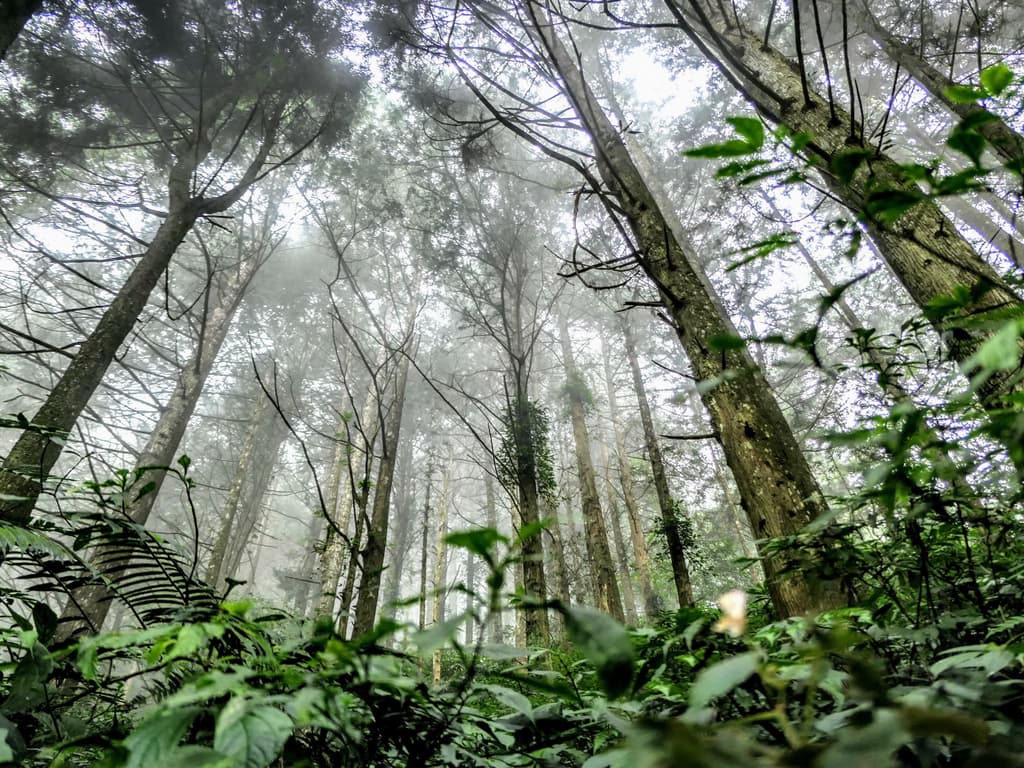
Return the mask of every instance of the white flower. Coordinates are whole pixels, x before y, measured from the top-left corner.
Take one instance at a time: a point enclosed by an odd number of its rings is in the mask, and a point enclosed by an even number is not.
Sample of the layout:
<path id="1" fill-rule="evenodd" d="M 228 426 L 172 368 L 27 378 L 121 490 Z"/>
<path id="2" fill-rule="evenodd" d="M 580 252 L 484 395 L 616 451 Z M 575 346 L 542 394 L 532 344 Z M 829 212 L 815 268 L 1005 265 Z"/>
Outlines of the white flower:
<path id="1" fill-rule="evenodd" d="M 719 596 L 718 603 L 723 615 L 713 626 L 714 631 L 727 633 L 733 637 L 738 637 L 745 632 L 747 621 L 747 594 L 741 590 L 732 590 Z"/>

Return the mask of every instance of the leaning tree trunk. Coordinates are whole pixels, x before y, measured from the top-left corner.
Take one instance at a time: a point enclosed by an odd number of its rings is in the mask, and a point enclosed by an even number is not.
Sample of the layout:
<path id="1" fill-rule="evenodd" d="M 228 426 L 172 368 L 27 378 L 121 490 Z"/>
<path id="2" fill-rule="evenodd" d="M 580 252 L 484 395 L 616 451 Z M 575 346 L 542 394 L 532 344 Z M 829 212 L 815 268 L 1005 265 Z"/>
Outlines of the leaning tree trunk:
<path id="1" fill-rule="evenodd" d="M 217 355 L 228 333 L 232 320 L 247 287 L 261 262 L 252 258 L 234 277 L 221 294 L 218 306 L 214 307 L 203 327 L 204 332 L 192 357 L 181 371 L 177 384 L 137 461 L 133 476 L 137 478 L 130 489 L 136 496 L 125 504 L 124 513 L 134 524 L 145 525 L 180 444 Z M 104 581 L 99 581 L 77 590 L 63 612 L 57 639 L 61 641 L 85 631 L 99 631 L 107 617 L 114 595 Z M 98 564 L 111 554 L 110 548 L 100 547 L 90 557 Z"/>
<path id="2" fill-rule="evenodd" d="M 122 345 L 129 336 L 156 286 L 178 248 L 199 218 L 227 210 L 257 181 L 273 144 L 279 115 L 266 119 L 266 133 L 254 158 L 237 184 L 229 191 L 212 198 L 192 195 L 191 182 L 196 168 L 210 154 L 210 132 L 233 98 L 231 89 L 225 90 L 203 102 L 205 109 L 191 139 L 176 148 L 177 158 L 168 176 L 169 210 L 143 254 L 92 332 L 88 336 L 31 421 L 31 427 L 22 433 L 0 467 L 0 521 L 19 525 L 27 524 L 43 487 L 62 451 L 65 439 L 81 415 Z"/>
<path id="3" fill-rule="evenodd" d="M 1020 310 L 1022 301 L 960 234 L 934 201 L 926 200 L 915 205 L 891 225 L 885 225 L 864 211 L 872 187 L 919 193 L 916 183 L 907 179 L 896 162 L 883 152 L 874 152 L 846 184 L 826 169 L 823 174 L 837 198 L 852 210 L 863 215 L 865 224 L 882 257 L 919 307 L 926 309 L 967 289 L 966 304 L 949 318 L 933 312 L 926 313 L 944 342 L 950 357 L 959 364 L 966 375 L 971 375 L 971 358 L 994 333 L 993 323 L 977 322 L 981 315 Z M 703 45 L 713 45 L 721 54 L 717 62 L 739 86 L 746 97 L 769 119 L 795 132 L 805 132 L 814 138 L 807 148 L 830 162 L 859 139 L 862 129 L 836 104 L 833 118 L 828 102 L 802 81 L 798 68 L 748 30 L 721 23 L 713 30 L 701 29 Z M 1006 393 L 1024 391 L 1024 383 L 1016 380 L 1014 371 L 994 371 L 977 389 L 983 407 L 999 412 L 1006 407 Z M 665 0 L 681 25 L 690 23 L 673 0 Z"/>
<path id="4" fill-rule="evenodd" d="M 1024 159 L 1024 137 L 999 117 L 989 112 L 974 102 L 962 102 L 951 98 L 948 93 L 957 83 L 924 58 L 916 49 L 905 43 L 879 22 L 867 3 L 861 0 L 860 17 L 868 34 L 880 45 L 892 61 L 896 63 L 936 100 L 952 113 L 964 120 L 981 118 L 975 130 L 982 134 L 994 150 L 1005 162 L 1019 165 Z"/>
<path id="5" fill-rule="evenodd" d="M 823 495 L 763 375 L 745 348 L 718 349 L 713 340 L 737 337 L 736 330 L 713 291 L 679 228 L 671 226 L 647 183 L 632 160 L 620 134 L 599 105 L 572 56 L 556 36 L 550 22 L 539 17 L 536 5 L 526 7 L 568 98 L 592 140 L 601 177 L 636 239 L 638 262 L 657 287 L 701 387 L 701 396 L 741 493 L 752 525 L 760 538 L 793 535 L 826 510 Z M 781 561 L 765 559 L 769 590 L 776 610 L 785 617 L 836 604 L 835 595 L 802 577 L 780 578 Z"/>
<path id="6" fill-rule="evenodd" d="M 566 319 L 564 315 L 559 318 L 561 343 L 569 403 L 569 410 L 574 439 L 580 487 L 581 506 L 586 529 L 585 543 L 594 577 L 597 606 L 621 622 L 625 620 L 622 601 L 610 550 L 608 536 L 597 487 L 591 452 L 589 434 L 586 423 L 585 381 L 579 372 L 575 362 Z"/>
<path id="7" fill-rule="evenodd" d="M 9 48 L 15 41 L 30 18 L 42 8 L 42 0 L 6 0 L 0 10 L 0 61 L 3 61 Z"/>
<path id="8" fill-rule="evenodd" d="M 645 444 L 657 496 L 666 543 L 672 565 L 677 597 L 680 607 L 692 606 L 694 602 L 692 585 L 686 560 L 685 545 L 681 535 L 677 506 L 669 488 L 666 470 L 652 416 L 632 331 L 628 319 L 623 318 L 621 326 L 626 353 L 632 376 L 634 390 L 638 403 Z"/>
<path id="9" fill-rule="evenodd" d="M 660 609 L 660 602 L 654 590 L 650 573 L 650 558 L 634 487 L 633 475 L 626 450 L 625 439 L 620 421 L 617 396 L 608 347 L 602 343 L 602 349 L 611 427 L 614 434 L 614 444 L 620 484 L 630 528 L 630 534 L 637 576 L 640 587 L 644 616 L 652 620 Z M 674 574 L 676 559 L 672 558 Z M 686 559 L 681 559 L 684 569 Z"/>

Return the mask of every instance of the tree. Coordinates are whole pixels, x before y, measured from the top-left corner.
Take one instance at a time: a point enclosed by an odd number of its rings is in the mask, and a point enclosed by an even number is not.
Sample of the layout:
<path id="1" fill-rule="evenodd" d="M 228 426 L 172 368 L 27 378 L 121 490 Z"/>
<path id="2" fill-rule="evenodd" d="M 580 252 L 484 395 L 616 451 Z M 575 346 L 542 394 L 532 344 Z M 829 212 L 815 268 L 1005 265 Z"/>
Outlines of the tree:
<path id="1" fill-rule="evenodd" d="M 592 396 L 576 365 L 566 317 L 563 313 L 559 318 L 561 348 L 566 380 L 565 386 L 574 441 L 584 523 L 586 530 L 585 542 L 596 587 L 597 606 L 618 620 L 624 621 L 624 610 L 610 550 L 607 529 L 600 501 L 591 451 L 589 433 L 586 423 L 586 408 Z"/>
<path id="2" fill-rule="evenodd" d="M 580 70 L 577 61 L 564 46 L 541 6 L 529 1 L 522 6 L 524 22 L 540 47 L 534 56 L 549 69 L 593 143 L 600 180 L 577 161 L 545 145 L 548 152 L 578 168 L 592 190 L 606 189 L 608 210 L 623 217 L 633 239 L 631 257 L 653 283 L 701 386 L 701 395 L 740 491 L 752 526 L 759 538 L 795 535 L 826 509 L 823 495 L 763 375 L 744 346 L 728 342 L 739 337 L 690 250 L 681 231 L 670 222 L 655 196 Z M 785 616 L 836 604 L 835 593 L 800 578 L 781 579 L 782 562 L 765 560 L 768 582 L 775 608 Z M 480 97 L 498 122 L 536 145 L 542 140 L 522 126 L 515 109 L 510 117 L 477 89 Z"/>
<path id="3" fill-rule="evenodd" d="M 227 211 L 263 177 L 302 152 L 335 121 L 345 117 L 341 101 L 355 92 L 355 81 L 325 77 L 314 46 L 328 42 L 309 35 L 309 8 L 272 11 L 240 26 L 237 20 L 206 7 L 187 25 L 197 36 L 178 40 L 167 64 L 142 58 L 127 26 L 117 26 L 122 19 L 111 19 L 111 27 L 95 30 L 109 42 L 113 52 L 107 60 L 86 61 L 98 92 L 112 95 L 114 115 L 124 115 L 125 131 L 131 136 L 140 122 L 148 131 L 146 143 L 157 147 L 154 153 L 166 161 L 166 211 L 159 214 L 160 224 L 144 243 L 143 253 L 95 328 L 91 331 L 11 451 L 0 470 L 1 518 L 21 525 L 28 521 L 44 483 L 60 455 L 64 440 L 81 415 L 173 257 L 196 223 Z M 268 67 L 267 50 L 309 50 L 310 57 Z M 316 104 L 309 98 L 315 94 L 328 99 Z M 140 205 L 144 211 L 165 207 Z"/>

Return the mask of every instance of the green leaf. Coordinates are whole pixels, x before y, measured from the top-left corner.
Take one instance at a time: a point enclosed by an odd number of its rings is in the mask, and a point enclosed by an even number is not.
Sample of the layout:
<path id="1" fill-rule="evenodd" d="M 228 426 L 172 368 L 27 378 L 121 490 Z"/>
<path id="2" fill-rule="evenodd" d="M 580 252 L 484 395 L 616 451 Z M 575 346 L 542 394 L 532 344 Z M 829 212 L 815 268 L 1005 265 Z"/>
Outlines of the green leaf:
<path id="1" fill-rule="evenodd" d="M 0 725 L 0 763 L 15 762 L 15 755 L 13 749 L 8 743 L 7 738 L 13 729 L 13 725 Z"/>
<path id="2" fill-rule="evenodd" d="M 986 92 L 973 86 L 959 85 L 954 85 L 945 90 L 945 96 L 952 101 L 958 103 L 974 103 L 987 96 Z"/>
<path id="3" fill-rule="evenodd" d="M 568 607 L 563 609 L 566 627 L 569 637 L 583 655 L 595 668 L 605 691 L 612 698 L 622 695 L 629 689 L 633 677 L 634 659 L 634 650 L 626 629 L 610 616 L 596 609 L 585 607 Z"/>
<path id="4" fill-rule="evenodd" d="M 747 652 L 727 659 L 704 670 L 698 675 L 690 690 L 690 707 L 697 709 L 703 709 L 715 698 L 729 692 L 745 681 L 756 672 L 761 662 L 761 655 L 757 652 Z"/>
<path id="5" fill-rule="evenodd" d="M 445 539 L 448 544 L 454 547 L 465 549 L 489 562 L 491 561 L 491 550 L 499 542 L 507 541 L 506 537 L 493 528 L 479 528 L 470 530 L 451 533 Z"/>
<path id="6" fill-rule="evenodd" d="M 893 224 L 905 213 L 924 198 L 919 190 L 903 189 L 889 189 L 872 193 L 866 202 L 865 211 L 869 216 L 884 224 Z"/>
<path id="7" fill-rule="evenodd" d="M 975 362 L 981 367 L 988 370 L 1013 370 L 1019 365 L 1021 353 L 1020 340 L 1020 328 L 1017 320 L 1005 325 L 979 348 L 974 357 Z"/>
<path id="8" fill-rule="evenodd" d="M 462 613 L 430 626 L 414 635 L 413 640 L 420 655 L 428 655 L 445 645 L 456 637 L 460 628 L 466 620 L 466 614 Z"/>
<path id="9" fill-rule="evenodd" d="M 830 164 L 833 172 L 839 181 L 844 184 L 849 184 L 862 164 L 872 155 L 872 151 L 862 148 L 851 148 L 835 153 L 832 158 Z"/>
<path id="10" fill-rule="evenodd" d="M 481 686 L 492 693 L 498 701 L 511 709 L 515 712 L 523 715 L 532 720 L 534 709 L 532 704 L 528 697 L 519 692 L 507 687 L 498 685 L 489 684 Z"/>
<path id="11" fill-rule="evenodd" d="M 163 764 L 163 760 L 177 746 L 201 710 L 192 706 L 187 708 L 161 709 L 150 715 L 121 743 L 130 752 L 123 768 L 148 768 Z"/>
<path id="12" fill-rule="evenodd" d="M 741 140 L 732 140 L 718 144 L 707 145 L 685 151 L 684 155 L 688 157 L 710 159 L 744 156 L 756 152 L 759 148 Z"/>
<path id="13" fill-rule="evenodd" d="M 764 145 L 764 126 L 760 119 L 750 117 L 736 116 L 726 118 L 726 122 L 733 126 L 736 132 L 740 134 L 752 150 L 758 150 Z"/>
<path id="14" fill-rule="evenodd" d="M 989 95 L 994 96 L 998 96 L 1002 94 L 1013 81 L 1013 72 L 1009 67 L 1002 63 L 998 63 L 984 69 L 980 75 L 980 81 L 982 86 Z"/>
<path id="15" fill-rule="evenodd" d="M 234 758 L 234 765 L 240 768 L 265 768 L 277 757 L 293 730 L 293 723 L 290 717 L 280 709 L 267 705 L 253 707 L 246 699 L 235 697 L 228 703 L 217 718 L 214 739 L 214 748 L 222 754 Z"/>
<path id="16" fill-rule="evenodd" d="M 712 351 L 726 351 L 745 348 L 746 342 L 742 337 L 732 334 L 720 334 L 708 338 L 708 348 Z"/>
<path id="17" fill-rule="evenodd" d="M 982 157 L 986 144 L 985 138 L 975 131 L 954 129 L 946 141 L 947 146 L 963 154 L 970 159 L 975 166 L 980 166 Z"/>

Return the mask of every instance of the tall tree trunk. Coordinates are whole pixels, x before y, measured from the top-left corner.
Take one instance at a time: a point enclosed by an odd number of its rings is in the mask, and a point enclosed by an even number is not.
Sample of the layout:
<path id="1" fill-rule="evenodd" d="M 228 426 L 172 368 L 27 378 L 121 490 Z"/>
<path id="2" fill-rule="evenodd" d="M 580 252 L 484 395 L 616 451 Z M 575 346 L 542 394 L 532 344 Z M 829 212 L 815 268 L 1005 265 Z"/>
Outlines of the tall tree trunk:
<path id="1" fill-rule="evenodd" d="M 316 568 L 316 548 L 322 536 L 325 523 L 322 517 L 314 515 L 309 523 L 305 549 L 297 574 L 299 582 L 296 588 L 295 601 L 295 615 L 301 618 L 305 618 L 309 616 L 311 605 L 316 603 L 318 596 L 314 591 Z"/>
<path id="2" fill-rule="evenodd" d="M 269 401 L 261 394 L 244 441 L 217 533 L 211 551 L 205 576 L 205 580 L 219 590 L 223 585 L 223 565 L 228 551 L 230 538 L 236 523 L 236 518 L 243 503 L 243 496 L 254 465 L 261 440 L 268 430 L 269 424 L 278 416 L 271 407 Z"/>
<path id="3" fill-rule="evenodd" d="M 393 401 L 382 435 L 382 455 L 379 463 L 371 517 L 367 531 L 366 545 L 362 551 L 362 568 L 352 636 L 359 636 L 371 631 L 375 625 L 385 559 L 391 506 L 391 492 L 398 452 L 409 367 L 409 358 L 403 355 L 399 361 L 393 391 Z"/>
<path id="4" fill-rule="evenodd" d="M 585 381 L 576 366 L 566 318 L 560 315 L 560 336 L 569 402 L 569 409 L 575 445 L 583 517 L 586 527 L 586 543 L 588 556 L 593 571 L 597 596 L 597 606 L 621 622 L 625 620 L 621 596 L 611 555 L 608 536 L 597 487 L 586 420 Z"/>
<path id="5" fill-rule="evenodd" d="M 239 199 L 258 179 L 274 141 L 279 115 L 267 118 L 264 137 L 254 158 L 237 184 L 231 190 L 212 198 L 191 196 L 191 182 L 196 168 L 211 153 L 210 132 L 234 97 L 232 88 L 206 98 L 191 139 L 176 148 L 177 158 L 168 176 L 169 210 L 141 257 L 96 326 L 83 343 L 31 421 L 31 427 L 23 432 L 0 467 L 0 520 L 15 525 L 27 525 L 43 487 L 62 451 L 65 439 L 81 415 L 122 345 L 129 336 L 156 286 L 178 248 L 200 217 L 225 211 Z"/>
<path id="6" fill-rule="evenodd" d="M 701 387 L 701 396 L 743 497 L 752 526 L 760 537 L 783 536 L 798 532 L 826 509 L 822 493 L 763 375 L 745 348 L 720 351 L 712 340 L 737 336 L 735 328 L 720 304 L 679 229 L 671 227 L 654 194 L 632 160 L 617 130 L 602 110 L 571 55 L 558 39 L 549 20 L 540 18 L 538 8 L 530 3 L 526 9 L 572 104 L 593 141 L 601 176 L 636 237 L 639 263 L 657 287 Z M 813 610 L 835 603 L 835 596 L 799 577 L 779 579 L 780 562 L 766 560 L 769 590 L 777 612 L 787 616 Z"/>
<path id="7" fill-rule="evenodd" d="M 504 633 L 502 607 L 499 596 L 494 596 L 489 608 L 489 639 L 491 643 L 499 644 L 504 641 Z M 490 474 L 485 474 L 485 498 L 487 522 L 488 527 L 497 530 L 497 516 L 496 501 L 494 489 L 494 482 Z"/>
<path id="8" fill-rule="evenodd" d="M 379 426 L 376 392 L 371 388 L 367 394 L 360 413 L 357 434 L 353 434 L 344 415 L 339 419 L 337 436 L 345 435 L 345 442 L 338 442 L 331 478 L 331 488 L 326 504 L 334 524 L 328 526 L 324 542 L 320 573 L 321 591 L 318 609 L 318 615 L 334 617 L 342 575 L 345 570 L 346 553 L 350 554 L 350 569 L 344 585 L 342 604 L 342 619 L 346 624 L 354 582 L 353 558 L 357 561 L 367 502 L 369 474 L 373 466 L 373 446 Z M 355 458 L 359 451 L 352 451 L 356 439 L 360 439 L 363 458 L 360 471 L 356 467 Z M 346 541 L 342 533 L 347 535 L 353 518 L 356 522 L 357 532 L 353 533 L 354 538 Z"/>
<path id="9" fill-rule="evenodd" d="M 606 503 L 609 524 L 615 549 L 615 554 L 622 577 L 619 582 L 621 586 L 625 620 L 628 625 L 637 626 L 637 619 L 636 600 L 632 576 L 633 570 L 630 565 L 621 525 L 620 513 L 614 485 L 612 481 L 607 442 L 601 441 L 601 453 L 604 472 L 604 480 Z"/>
<path id="10" fill-rule="evenodd" d="M 868 215 L 864 223 L 884 260 L 920 308 L 926 308 L 966 287 L 971 298 L 952 318 L 928 313 L 950 356 L 969 375 L 968 363 L 981 345 L 995 333 L 989 322 L 971 322 L 962 327 L 955 320 L 1021 307 L 1021 300 L 981 258 L 934 202 L 924 200 L 902 215 L 896 223 L 888 227 Z M 856 144 L 861 130 L 842 109 L 836 108 L 836 117 L 832 119 L 827 101 L 802 83 L 798 68 L 748 30 L 720 23 L 718 29 L 706 35 L 720 51 L 727 46 L 729 54 L 717 62 L 740 86 L 745 96 L 770 119 L 796 132 L 806 132 L 815 138 L 808 147 L 829 161 L 851 145 L 851 124 Z M 895 161 L 879 151 L 855 173 L 849 183 L 843 183 L 825 169 L 825 178 L 838 198 L 853 211 L 864 214 L 870 184 L 896 190 L 919 191 L 916 183 L 907 180 Z M 1024 385 L 1014 381 L 1013 371 L 995 371 L 977 388 L 983 407 L 998 411 L 1006 407 L 1005 395 L 1010 391 L 1024 391 Z M 689 24 L 673 0 L 665 0 L 681 24 Z M 1019 446 L 1010 446 L 1012 453 L 1017 454 Z"/>
<path id="11" fill-rule="evenodd" d="M 621 326 L 627 358 L 632 376 L 634 390 L 638 403 L 645 444 L 657 496 L 666 543 L 672 565 L 674 581 L 679 607 L 686 607 L 694 604 L 692 585 L 686 560 L 685 546 L 680 533 L 680 525 L 676 503 L 670 492 L 667 475 L 648 400 L 631 327 L 628 319 L 623 318 Z"/>
<path id="12" fill-rule="evenodd" d="M 953 114 L 963 119 L 983 117 L 976 128 L 986 139 L 998 155 L 1007 163 L 1018 163 L 1024 160 L 1024 138 L 1004 121 L 973 102 L 964 103 L 949 97 L 948 90 L 958 84 L 924 58 L 917 50 L 902 41 L 880 23 L 865 0 L 860 0 L 860 17 L 868 34 L 880 45 L 893 62 L 898 64 L 906 72 L 937 101 Z"/>
<path id="13" fill-rule="evenodd" d="M 210 311 L 203 327 L 203 333 L 192 356 L 180 373 L 178 382 L 136 462 L 134 476 L 139 478 L 130 488 L 136 495 L 125 504 L 124 513 L 133 523 L 146 525 L 169 468 L 174 464 L 175 456 L 219 351 L 222 346 L 244 293 L 260 262 L 254 258 L 247 261 L 221 293 L 217 306 Z M 63 612 L 57 640 L 62 641 L 84 631 L 99 631 L 109 612 L 113 595 L 104 582 L 97 582 L 77 590 Z M 109 548 L 99 547 L 90 557 L 95 562 L 101 562 L 112 553 Z"/>
<path id="14" fill-rule="evenodd" d="M 630 536 L 643 605 L 643 611 L 646 618 L 652 619 L 660 609 L 660 601 L 654 590 L 650 572 L 650 558 L 635 492 L 633 476 L 625 444 L 625 439 L 620 419 L 617 396 L 608 346 L 602 342 L 602 350 L 610 418 L 613 435 L 620 485 L 630 527 Z M 673 560 L 673 573 L 675 573 L 675 560 Z"/>
<path id="15" fill-rule="evenodd" d="M 0 10 L 0 61 L 3 61 L 9 48 L 15 41 L 30 18 L 42 8 L 42 0 L 6 0 Z"/>
<path id="16" fill-rule="evenodd" d="M 262 503 L 270 484 L 279 456 L 281 447 L 288 433 L 286 427 L 272 407 L 266 406 L 263 417 L 266 428 L 249 436 L 255 438 L 253 446 L 240 461 L 231 492 L 227 510 L 212 553 L 206 580 L 219 591 L 223 591 L 229 577 L 234 579 L 251 536 L 262 516 Z"/>
<path id="17" fill-rule="evenodd" d="M 445 620 L 445 602 L 447 595 L 447 571 L 448 557 L 446 539 L 448 528 L 449 507 L 451 502 L 451 463 L 445 465 L 442 478 L 442 485 L 439 504 L 439 511 L 433 577 L 433 597 L 432 622 L 435 626 Z M 442 657 L 440 649 L 434 651 L 432 659 L 432 678 L 435 685 L 441 681 Z"/>
<path id="18" fill-rule="evenodd" d="M 536 455 L 535 427 L 526 379 L 521 365 L 515 378 L 516 389 L 514 402 L 510 406 L 515 450 L 517 497 L 518 502 L 515 511 L 520 521 L 514 526 L 516 531 L 525 526 L 534 526 L 540 522 L 540 513 Z M 547 595 L 547 586 L 544 571 L 543 540 L 539 534 L 525 538 L 521 546 L 522 558 L 519 564 L 522 574 L 522 586 L 527 595 L 544 600 Z M 517 611 L 517 618 L 523 622 L 527 643 L 542 647 L 548 643 L 550 632 L 547 610 L 541 609 L 526 609 Z"/>
<path id="19" fill-rule="evenodd" d="M 398 477 L 398 488 L 393 541 L 390 547 L 389 565 L 384 587 L 385 607 L 390 617 L 394 615 L 394 605 L 400 598 L 401 584 L 408 556 L 411 550 L 410 539 L 412 534 L 415 502 L 413 488 L 415 479 L 413 463 L 413 451 L 414 439 L 411 435 L 401 442 L 397 471 Z"/>
<path id="20" fill-rule="evenodd" d="M 475 641 L 475 631 L 474 610 L 475 606 L 473 594 L 475 592 L 476 570 L 476 555 L 470 551 L 466 549 L 466 585 L 467 589 L 466 598 L 466 608 L 465 612 L 466 618 L 464 637 L 464 642 L 466 647 L 472 647 Z"/>
<path id="21" fill-rule="evenodd" d="M 428 468 L 426 491 L 422 518 L 421 541 L 421 555 L 420 564 L 418 628 L 422 631 L 426 625 L 427 587 L 428 560 L 430 525 L 431 496 L 433 472 L 432 463 Z"/>

